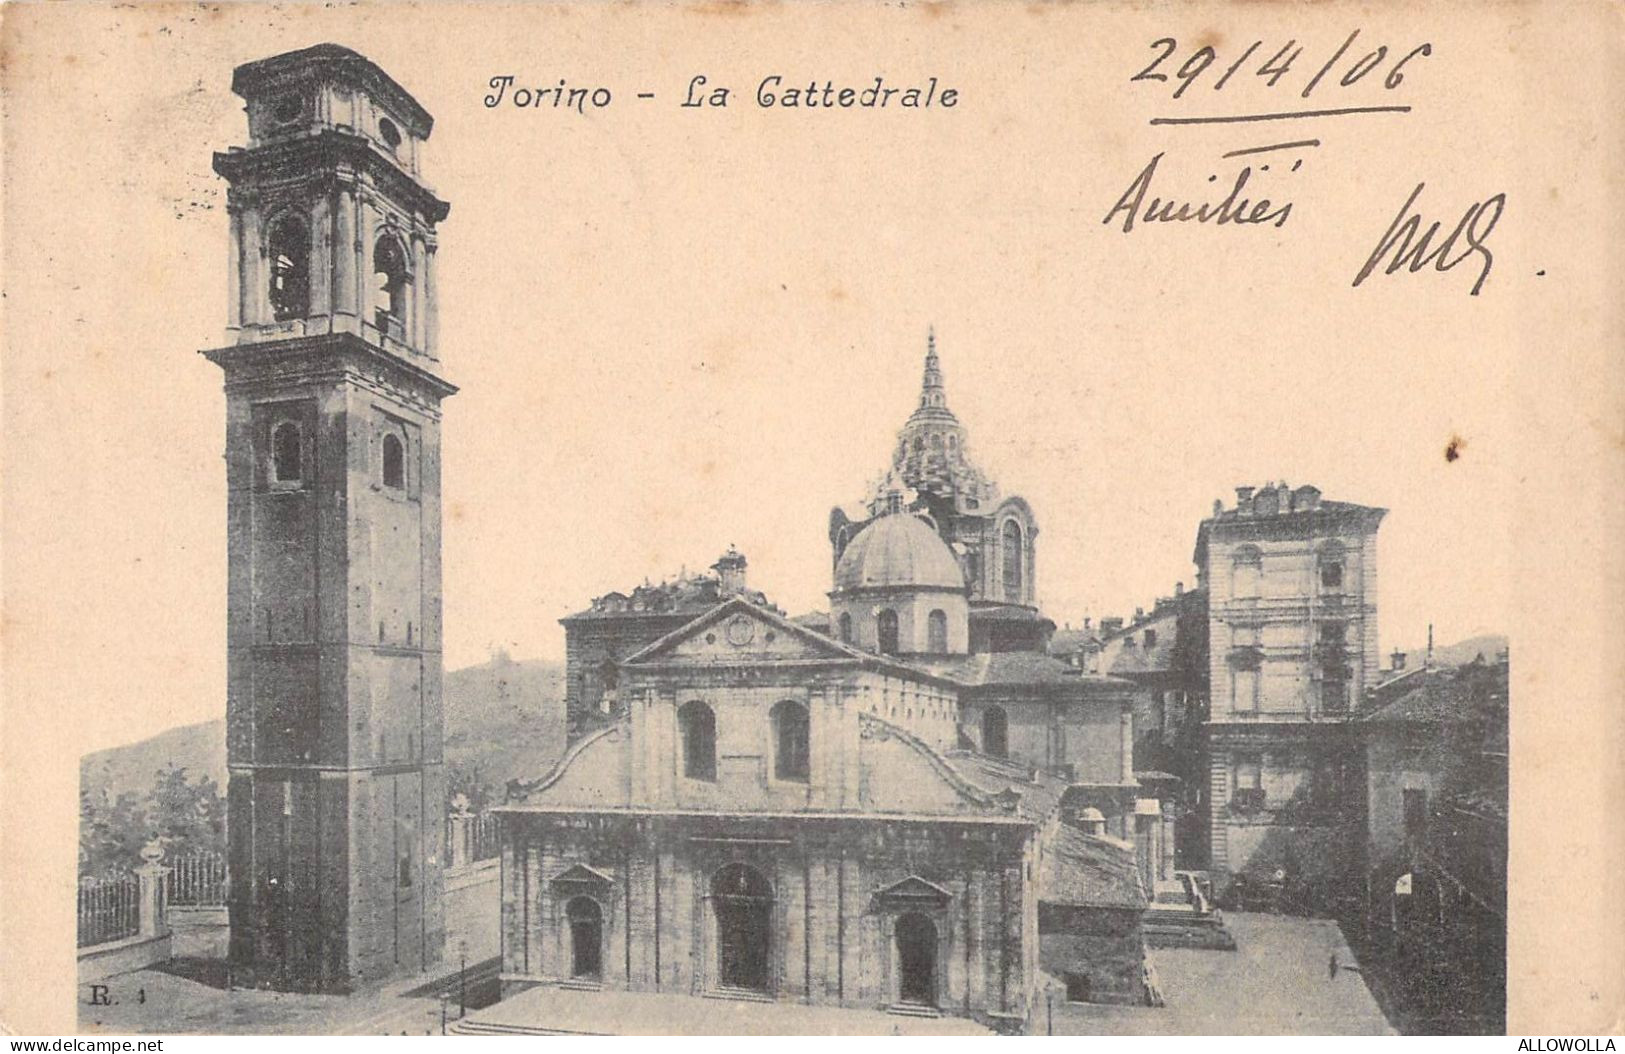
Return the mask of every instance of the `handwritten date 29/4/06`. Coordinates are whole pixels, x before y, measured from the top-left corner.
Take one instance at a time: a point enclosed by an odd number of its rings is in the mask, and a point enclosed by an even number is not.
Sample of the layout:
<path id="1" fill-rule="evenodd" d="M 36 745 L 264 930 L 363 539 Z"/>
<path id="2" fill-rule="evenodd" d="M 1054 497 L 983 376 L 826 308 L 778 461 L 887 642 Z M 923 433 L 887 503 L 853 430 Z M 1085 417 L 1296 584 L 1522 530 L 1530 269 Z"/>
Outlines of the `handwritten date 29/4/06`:
<path id="1" fill-rule="evenodd" d="M 1177 100 L 1215 65 L 1221 67 L 1210 84 L 1213 91 L 1223 90 L 1239 72 L 1262 78 L 1271 89 L 1291 72 L 1305 49 L 1293 38 L 1270 54 L 1263 40 L 1255 41 L 1233 58 L 1228 53 L 1222 56 L 1213 46 L 1203 45 L 1178 62 L 1179 46 L 1175 38 L 1166 37 L 1153 41 L 1150 46 L 1157 54 L 1151 62 L 1128 80 L 1132 81 L 1168 82 L 1171 77 L 1180 83 L 1171 95 Z M 1298 66 L 1300 72 L 1316 69 L 1299 94 L 1307 99 L 1328 74 L 1336 73 L 1336 85 L 1347 89 L 1386 66 L 1381 82 L 1385 89 L 1394 90 L 1404 82 L 1407 64 L 1433 53 L 1431 44 L 1423 42 L 1402 54 L 1394 48 L 1394 61 L 1390 64 L 1390 48 L 1385 44 L 1345 61 L 1361 32 L 1357 28 L 1320 66 Z M 1250 60 L 1260 62 L 1256 69 L 1249 67 Z M 1318 61 L 1318 56 L 1311 55 L 1310 63 Z"/>

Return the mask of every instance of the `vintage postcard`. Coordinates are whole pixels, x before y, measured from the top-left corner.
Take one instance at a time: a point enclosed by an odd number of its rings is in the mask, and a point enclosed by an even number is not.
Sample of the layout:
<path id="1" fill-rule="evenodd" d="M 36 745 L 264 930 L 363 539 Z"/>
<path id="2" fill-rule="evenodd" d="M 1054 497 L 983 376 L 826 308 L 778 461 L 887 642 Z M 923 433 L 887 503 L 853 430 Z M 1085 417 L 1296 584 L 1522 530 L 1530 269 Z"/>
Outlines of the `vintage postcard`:
<path id="1" fill-rule="evenodd" d="M 1625 1029 L 1625 722 L 1620 713 L 1625 389 L 1621 366 L 1625 18 L 1616 3 L 560 3 L 15 3 L 0 9 L 4 157 L 3 975 L 0 1028 L 28 1035 L 1604 1035 Z"/>

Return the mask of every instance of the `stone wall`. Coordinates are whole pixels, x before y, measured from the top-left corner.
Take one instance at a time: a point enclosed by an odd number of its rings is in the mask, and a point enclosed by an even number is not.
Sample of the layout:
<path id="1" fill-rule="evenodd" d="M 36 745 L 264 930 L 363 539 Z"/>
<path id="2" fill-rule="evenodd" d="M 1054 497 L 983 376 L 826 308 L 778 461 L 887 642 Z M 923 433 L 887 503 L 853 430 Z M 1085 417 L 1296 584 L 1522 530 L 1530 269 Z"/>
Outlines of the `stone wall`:
<path id="1" fill-rule="evenodd" d="M 1039 907 L 1040 954 L 1042 971 L 1057 982 L 1066 983 L 1069 973 L 1087 979 L 1088 1002 L 1142 1005 L 1147 1001 L 1144 980 L 1145 947 L 1139 912 L 1041 903 Z"/>

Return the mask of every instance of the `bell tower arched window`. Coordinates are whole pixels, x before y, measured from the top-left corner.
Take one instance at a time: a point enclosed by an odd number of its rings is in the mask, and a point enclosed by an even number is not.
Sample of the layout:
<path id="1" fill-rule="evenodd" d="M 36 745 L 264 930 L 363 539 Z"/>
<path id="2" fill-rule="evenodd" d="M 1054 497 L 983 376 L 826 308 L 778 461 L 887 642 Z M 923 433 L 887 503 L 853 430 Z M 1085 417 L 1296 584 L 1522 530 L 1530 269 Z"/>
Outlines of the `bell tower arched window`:
<path id="1" fill-rule="evenodd" d="M 843 643 L 851 643 L 852 637 L 852 619 L 850 613 L 843 612 L 840 616 L 838 622 L 838 626 L 839 640 Z"/>
<path id="2" fill-rule="evenodd" d="M 404 331 L 406 298 L 407 272 L 405 252 L 400 243 L 393 235 L 386 233 L 379 238 L 374 247 L 375 324 L 381 332 L 400 339 Z"/>
<path id="3" fill-rule="evenodd" d="M 942 609 L 933 609 L 928 616 L 928 649 L 931 653 L 938 654 L 946 653 L 948 649 L 947 640 L 947 615 Z"/>
<path id="4" fill-rule="evenodd" d="M 310 268 L 310 237 L 305 224 L 296 217 L 288 216 L 277 221 L 271 229 L 267 245 L 267 255 L 269 259 L 269 298 L 274 320 L 285 321 L 306 316 L 309 312 Z"/>
<path id="5" fill-rule="evenodd" d="M 302 446 L 299 426 L 292 422 L 283 422 L 275 427 L 272 434 L 271 453 L 273 481 L 280 483 L 296 482 L 302 480 Z"/>
<path id="6" fill-rule="evenodd" d="M 396 489 L 405 487 L 404 446 L 400 438 L 393 434 L 388 434 L 383 438 L 382 451 L 382 472 L 384 485 Z"/>
<path id="7" fill-rule="evenodd" d="M 896 654 L 899 650 L 899 624 L 897 612 L 892 609 L 888 608 L 880 611 L 876 619 L 877 631 L 877 651 L 886 654 Z"/>
<path id="8" fill-rule="evenodd" d="M 1022 597 L 1023 588 L 1024 540 L 1021 526 L 1014 520 L 1007 520 L 1002 529 L 1002 565 L 1004 594 L 1007 601 L 1019 603 Z"/>

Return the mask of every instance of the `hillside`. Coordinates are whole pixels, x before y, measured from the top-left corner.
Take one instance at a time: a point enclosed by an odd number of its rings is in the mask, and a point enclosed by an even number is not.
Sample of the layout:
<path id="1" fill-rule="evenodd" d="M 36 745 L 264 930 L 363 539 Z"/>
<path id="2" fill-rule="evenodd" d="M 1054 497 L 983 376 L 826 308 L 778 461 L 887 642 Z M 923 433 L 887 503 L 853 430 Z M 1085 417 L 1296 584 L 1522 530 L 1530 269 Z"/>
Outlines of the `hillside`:
<path id="1" fill-rule="evenodd" d="M 1433 660 L 1434 666 L 1447 667 L 1458 667 L 1471 662 L 1481 654 L 1486 661 L 1494 661 L 1500 653 L 1508 648 L 1508 637 L 1497 634 L 1485 634 L 1444 646 L 1435 646 Z M 1425 645 L 1406 650 L 1411 665 L 1419 664 L 1428 652 Z"/>
<path id="2" fill-rule="evenodd" d="M 539 660 L 516 662 L 501 654 L 486 663 L 444 674 L 445 756 L 449 767 L 478 768 L 480 779 L 499 791 L 508 779 L 543 774 L 562 753 L 564 737 L 563 664 Z M 170 729 L 146 740 L 85 755 L 81 760 L 81 786 L 96 795 L 105 790 L 110 799 L 128 790 L 143 794 L 151 789 L 156 773 L 172 764 L 186 768 L 190 776 L 210 775 L 224 792 L 226 781 L 225 722 L 222 718 Z"/>

